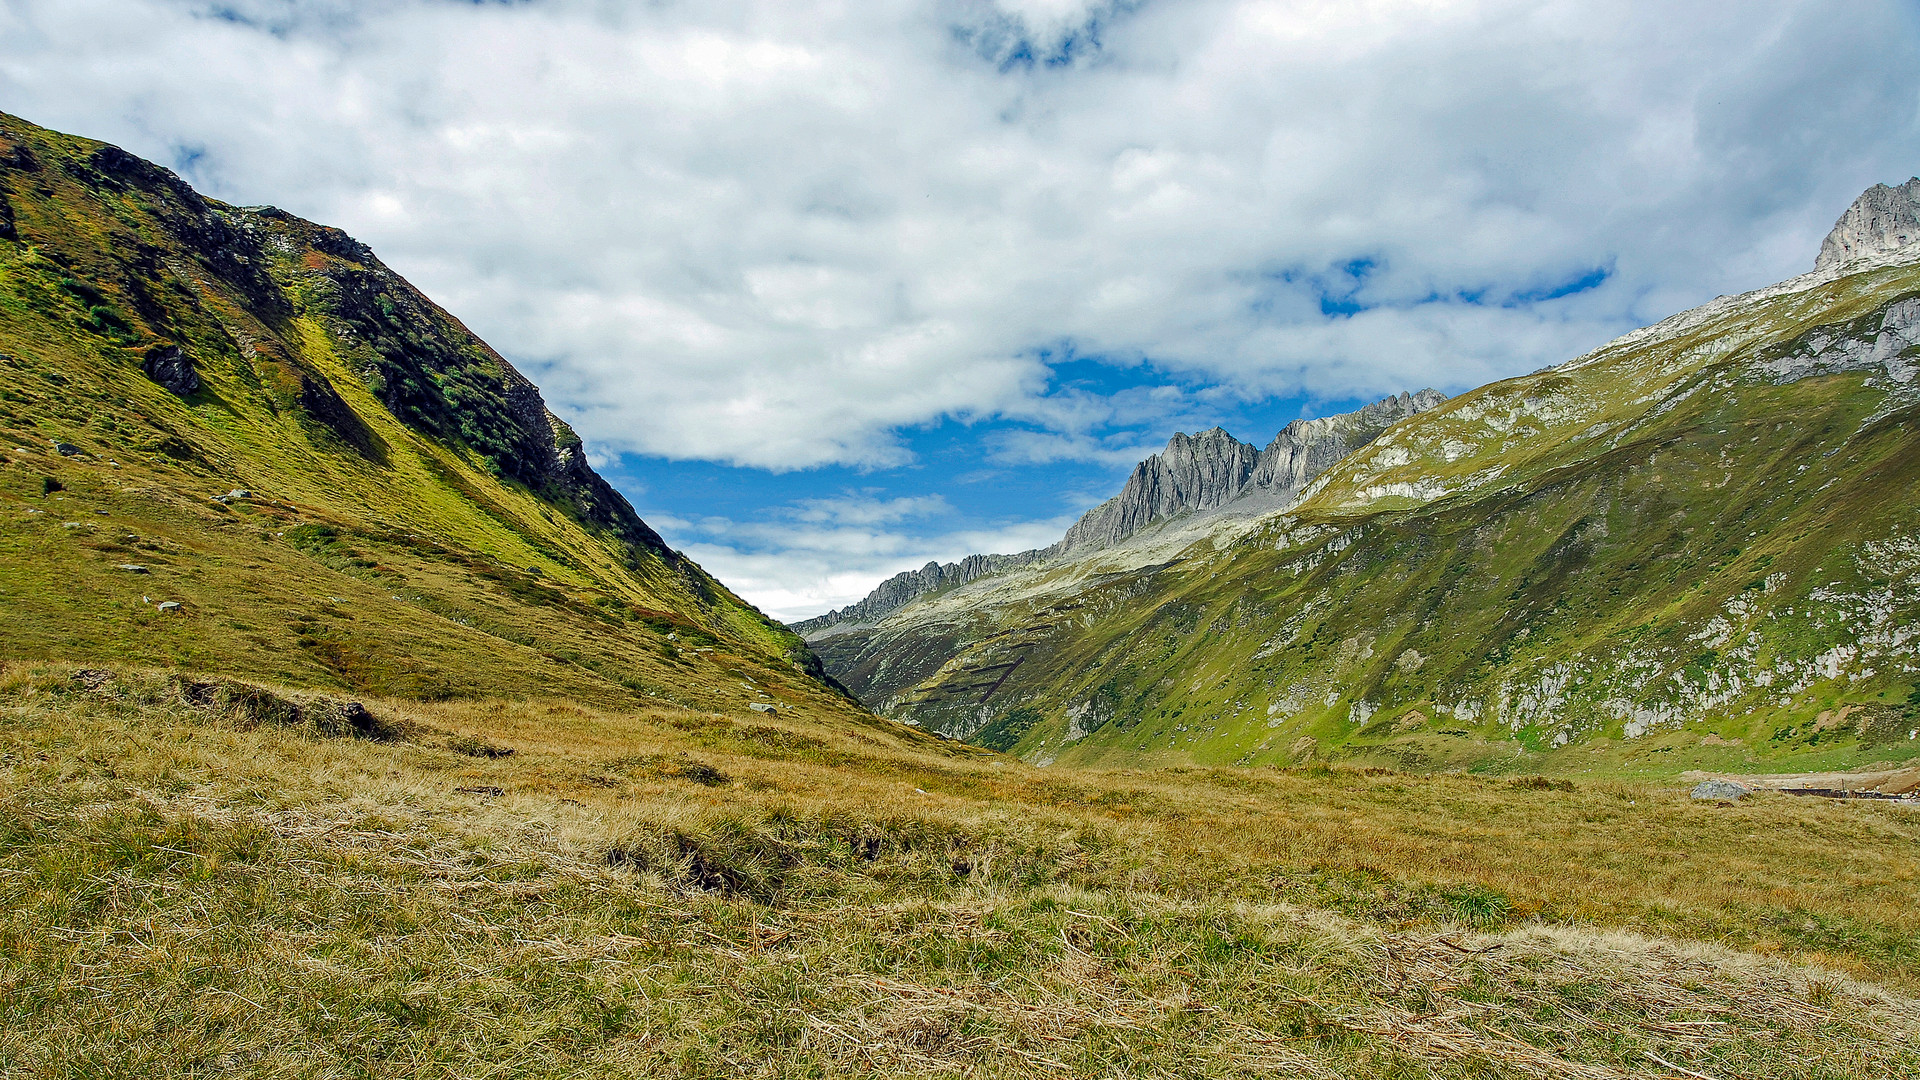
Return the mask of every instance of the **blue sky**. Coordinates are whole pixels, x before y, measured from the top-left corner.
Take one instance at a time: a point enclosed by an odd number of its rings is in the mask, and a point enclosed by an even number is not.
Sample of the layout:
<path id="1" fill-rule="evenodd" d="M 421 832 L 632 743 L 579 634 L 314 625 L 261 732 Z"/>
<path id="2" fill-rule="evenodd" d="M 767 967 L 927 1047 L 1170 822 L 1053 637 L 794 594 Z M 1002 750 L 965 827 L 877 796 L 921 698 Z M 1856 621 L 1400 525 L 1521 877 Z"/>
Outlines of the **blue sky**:
<path id="1" fill-rule="evenodd" d="M 714 0 L 625 4 L 588 0 L 10 0 L 0 7 L 0 108 L 167 163 L 208 194 L 240 204 L 271 204 L 351 232 L 525 370 L 656 528 L 769 613 L 799 619 L 857 599 L 886 575 L 936 559 L 1047 543 L 1173 432 L 1217 425 L 1262 445 L 1287 421 L 1430 385 L 1450 393 L 1561 361 L 1666 314 L 1807 270 L 1826 229 L 1863 188 L 1920 173 L 1920 17 L 1910 0 L 1612 0 Z"/>
<path id="2" fill-rule="evenodd" d="M 710 565 L 728 569 L 725 580 L 764 603 L 780 604 L 783 584 L 793 579 L 797 564 L 810 564 L 830 589 L 835 574 L 846 574 L 852 589 L 871 588 L 872 566 L 915 567 L 929 560 L 948 562 L 976 552 L 1011 552 L 1049 544 L 1084 510 L 1115 493 L 1137 460 L 1159 449 L 1170 432 L 1220 425 L 1244 440 L 1263 445 L 1291 419 L 1357 407 L 1365 401 L 1309 401 L 1298 397 L 1240 401 L 1209 387 L 1189 387 L 1146 364 L 1119 366 L 1078 359 L 1055 368 L 1061 386 L 1102 397 L 1131 392 L 1178 393 L 1189 400 L 1175 414 L 1189 419 L 1171 423 L 1163 412 L 1088 434 L 1101 454 L 1054 458 L 1032 452 L 1059 437 L 1032 425 L 992 419 L 963 423 L 949 419 L 899 432 L 912 464 L 887 468 L 828 465 L 786 472 L 630 454 L 603 461 L 602 470 L 670 542 Z"/>

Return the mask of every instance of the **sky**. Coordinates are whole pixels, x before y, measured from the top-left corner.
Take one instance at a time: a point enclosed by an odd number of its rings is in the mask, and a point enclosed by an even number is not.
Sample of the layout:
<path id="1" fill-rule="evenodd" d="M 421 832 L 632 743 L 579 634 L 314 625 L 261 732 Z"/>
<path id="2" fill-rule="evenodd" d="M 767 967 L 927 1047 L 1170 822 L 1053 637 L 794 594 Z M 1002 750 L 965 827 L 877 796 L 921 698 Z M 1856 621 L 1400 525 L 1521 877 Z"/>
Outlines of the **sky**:
<path id="1" fill-rule="evenodd" d="M 1559 362 L 1680 309 L 1809 270 L 1820 239 L 1860 190 L 1920 174 L 1920 4 L 1882 0 L 1617 0 L 652 0 L 0 0 L 0 111 L 116 144 L 172 168 L 207 194 L 242 205 L 271 204 L 352 233 L 531 376 L 650 525 L 773 616 L 798 620 L 856 600 L 887 575 L 928 561 L 1049 544 L 1171 435 L 1217 425 L 1263 446 L 1285 422 L 1428 386 L 1452 393 Z"/>

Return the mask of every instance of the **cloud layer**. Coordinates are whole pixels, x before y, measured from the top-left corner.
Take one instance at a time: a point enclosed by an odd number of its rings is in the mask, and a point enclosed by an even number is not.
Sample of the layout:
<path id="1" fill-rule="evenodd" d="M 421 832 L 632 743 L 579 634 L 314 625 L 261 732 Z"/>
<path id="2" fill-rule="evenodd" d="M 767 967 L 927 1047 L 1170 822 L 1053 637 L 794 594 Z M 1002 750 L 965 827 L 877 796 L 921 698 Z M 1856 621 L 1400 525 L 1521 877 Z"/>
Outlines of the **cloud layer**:
<path id="1" fill-rule="evenodd" d="M 352 231 L 521 365 L 599 450 L 783 471 L 835 465 L 884 470 L 916 461 L 909 430 L 946 421 L 999 424 L 980 445 L 982 461 L 1117 461 L 1207 400 L 1347 400 L 1431 384 L 1452 391 L 1559 360 L 1695 302 L 1806 270 L 1821 236 L 1859 189 L 1920 172 L 1920 38 L 1911 6 L 1892 0 L 1751 0 L 1734 16 L 1720 3 L 1445 0 L 716 0 L 627 5 L 606 0 L 12 0 L 0 10 L 0 108 L 159 158 L 221 198 L 275 204 Z M 1121 390 L 1078 390 L 1057 365 L 1089 361 L 1141 374 Z"/>

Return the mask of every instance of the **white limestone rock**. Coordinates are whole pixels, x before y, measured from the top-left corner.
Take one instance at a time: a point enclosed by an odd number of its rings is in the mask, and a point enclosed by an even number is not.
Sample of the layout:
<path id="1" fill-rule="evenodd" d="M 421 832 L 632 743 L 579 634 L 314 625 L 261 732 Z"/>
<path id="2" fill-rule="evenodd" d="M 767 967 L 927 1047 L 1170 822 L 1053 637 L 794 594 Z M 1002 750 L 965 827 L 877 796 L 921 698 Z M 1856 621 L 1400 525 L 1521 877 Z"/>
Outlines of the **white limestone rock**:
<path id="1" fill-rule="evenodd" d="M 1880 184 L 1868 189 L 1843 214 L 1822 244 L 1814 266 L 1817 271 L 1865 256 L 1892 252 L 1920 242 L 1920 176 L 1895 188 Z"/>

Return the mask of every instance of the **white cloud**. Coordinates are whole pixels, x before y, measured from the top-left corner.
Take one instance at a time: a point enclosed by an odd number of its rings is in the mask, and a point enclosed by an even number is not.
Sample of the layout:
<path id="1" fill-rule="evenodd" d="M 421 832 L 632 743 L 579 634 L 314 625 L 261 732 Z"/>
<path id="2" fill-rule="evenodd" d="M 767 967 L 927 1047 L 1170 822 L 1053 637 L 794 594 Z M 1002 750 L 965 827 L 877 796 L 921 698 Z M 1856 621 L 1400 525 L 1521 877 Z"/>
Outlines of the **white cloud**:
<path id="1" fill-rule="evenodd" d="M 882 499 L 856 493 L 834 498 L 796 500 L 765 520 L 740 523 L 723 517 L 688 519 L 654 515 L 651 522 L 672 542 L 743 595 L 749 596 L 769 614 L 788 621 L 807 618 L 861 599 L 881 580 L 929 561 L 951 562 L 976 552 L 1016 552 L 1047 545 L 1060 537 L 1073 518 L 1069 515 L 990 528 L 954 528 L 928 533 L 898 529 L 903 523 L 951 518 L 953 510 L 940 496 Z"/>
<path id="2" fill-rule="evenodd" d="M 1043 465 L 1063 461 L 1092 462 L 1119 467 L 1131 466 L 1158 450 L 1160 446 L 1141 443 L 1128 434 L 1104 438 L 1015 428 L 990 433 L 985 442 L 985 459 L 993 464 L 1016 465 Z"/>
<path id="3" fill-rule="evenodd" d="M 1732 19 L 1719 4 L 1272 0 L 1100 3 L 1083 0 L 936 0 L 850 5 L 754 0 L 687 5 L 314 0 L 13 0 L 0 15 L 0 89 L 10 110 L 191 165 L 190 174 L 230 198 L 275 202 L 353 230 L 535 374 L 590 438 L 610 448 L 779 468 L 906 461 L 896 428 L 940 418 L 1045 413 L 1045 372 L 1031 350 L 1048 341 L 1155 361 L 1242 389 L 1352 396 L 1431 381 L 1452 389 L 1556 359 L 1681 305 L 1800 270 L 1832 217 L 1868 182 L 1901 179 L 1917 160 L 1914 18 L 1897 3 L 1758 0 Z M 1500 295 L 1603 264 L 1617 273 L 1590 296 L 1488 309 L 1460 301 L 1462 292 Z M 1377 265 L 1353 299 L 1389 309 L 1353 319 L 1324 317 L 1311 278 L 1358 257 Z"/>
<path id="4" fill-rule="evenodd" d="M 793 517 L 802 521 L 828 523 L 839 525 L 875 525 L 936 516 L 951 512 L 952 508 L 943 496 L 936 494 L 928 496 L 885 498 L 857 495 L 828 498 L 803 499 L 796 502 Z"/>

